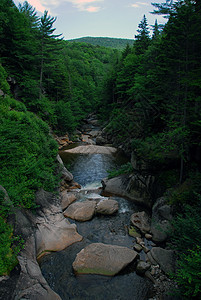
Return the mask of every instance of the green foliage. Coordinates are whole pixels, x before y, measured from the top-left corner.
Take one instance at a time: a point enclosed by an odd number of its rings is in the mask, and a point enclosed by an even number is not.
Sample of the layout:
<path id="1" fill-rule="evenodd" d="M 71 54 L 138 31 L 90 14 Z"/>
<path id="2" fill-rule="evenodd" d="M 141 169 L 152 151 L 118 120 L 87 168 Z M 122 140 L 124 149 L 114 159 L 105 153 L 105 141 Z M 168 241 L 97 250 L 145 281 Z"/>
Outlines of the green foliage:
<path id="1" fill-rule="evenodd" d="M 165 170 L 161 172 L 160 173 L 158 176 L 158 184 L 164 187 L 165 190 L 169 189 L 176 186 L 179 182 L 179 173 L 178 169 L 171 169 L 169 170 Z"/>
<path id="2" fill-rule="evenodd" d="M 176 276 L 173 277 L 176 281 L 179 287 L 182 294 L 183 296 L 184 294 L 185 299 L 200 299 L 201 297 L 201 247 L 199 246 L 198 246 L 191 250 L 188 250 L 187 253 L 181 255 L 179 260 L 178 263 L 178 269 L 176 273 Z"/>
<path id="3" fill-rule="evenodd" d="M 121 166 L 118 170 L 109 170 L 107 171 L 109 175 L 108 174 L 108 178 L 112 178 L 123 174 L 129 174 L 133 172 L 133 168 L 130 162 L 127 163 L 122 165 Z"/>
<path id="4" fill-rule="evenodd" d="M 174 246 L 174 247 L 178 252 L 178 254 L 181 253 L 185 252 L 193 247 L 193 245 L 200 245 L 201 247 L 201 213 L 200 215 L 201 210 L 200 203 L 192 208 L 190 205 L 185 205 L 183 208 L 183 212 L 177 215 L 177 216 L 173 222 L 174 231 L 172 233 L 171 241 Z"/>
<path id="5" fill-rule="evenodd" d="M 0 89 L 5 93 L 9 93 L 9 85 L 6 80 L 7 76 L 5 69 L 3 68 L 1 64 L 0 65 Z"/>
<path id="6" fill-rule="evenodd" d="M 127 44 L 131 46 L 133 46 L 133 43 L 134 41 L 130 39 L 120 39 L 116 38 L 98 37 L 82 37 L 84 38 L 79 38 L 71 40 L 68 41 L 72 42 L 85 43 L 90 44 L 96 46 L 107 47 L 121 50 L 124 49 Z"/>
<path id="7" fill-rule="evenodd" d="M 14 266 L 18 263 L 17 259 L 17 255 L 22 248 L 23 246 L 23 240 L 18 237 L 13 237 L 13 230 L 11 226 L 6 223 L 4 219 L 0 216 L 0 276 L 8 274 L 10 270 L 12 270 Z"/>
<path id="8" fill-rule="evenodd" d="M 177 213 L 173 221 L 172 220 L 173 229 L 170 235 L 170 244 L 176 251 L 178 257 L 177 262 L 177 267 L 176 272 L 173 276 L 174 280 L 178 283 L 180 294 L 187 299 L 192 298 L 201 299 L 201 275 L 200 271 L 201 265 L 201 180 L 200 182 L 201 177 L 200 173 L 198 173 L 191 177 L 188 181 L 178 188 L 170 195 L 176 202 Z"/>
<path id="9" fill-rule="evenodd" d="M 77 124 L 76 124 L 74 116 L 72 114 L 70 103 L 65 103 L 64 101 L 60 101 L 56 103 L 55 108 L 55 112 L 57 116 L 57 123 L 56 127 L 60 133 L 65 132 L 69 132 L 69 133 L 73 132 L 76 127 Z"/>
<path id="10" fill-rule="evenodd" d="M 55 171 L 55 160 L 57 153 L 57 145 L 50 135 L 48 125 L 31 113 L 23 111 L 24 105 L 17 102 L 16 100 L 6 97 L 0 107 L 2 117 L 0 121 L 0 137 L 1 135 L 0 148 L 1 166 L 0 181 L 9 194 L 10 198 L 14 205 L 30 208 L 34 207 L 34 197 L 35 191 L 42 187 L 45 189 L 53 191 L 58 181 L 54 173 Z M 10 109 L 10 102 L 15 109 L 19 108 L 19 110 Z"/>
<path id="11" fill-rule="evenodd" d="M 169 203 L 176 206 L 180 207 L 187 204 L 196 205 L 199 201 L 199 196 L 201 193 L 201 174 L 199 173 L 194 173 L 196 174 L 191 174 L 190 178 L 189 178 L 184 182 L 178 186 L 169 190 L 168 189 L 167 195 Z"/>

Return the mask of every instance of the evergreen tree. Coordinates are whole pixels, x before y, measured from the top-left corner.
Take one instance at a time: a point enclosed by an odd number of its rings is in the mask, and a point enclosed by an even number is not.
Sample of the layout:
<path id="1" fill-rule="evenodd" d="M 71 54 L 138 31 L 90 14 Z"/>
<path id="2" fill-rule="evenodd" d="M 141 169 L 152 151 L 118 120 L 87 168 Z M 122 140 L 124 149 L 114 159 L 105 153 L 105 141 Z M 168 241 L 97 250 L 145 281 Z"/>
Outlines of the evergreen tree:
<path id="1" fill-rule="evenodd" d="M 148 26 L 147 20 L 145 15 L 144 15 L 142 20 L 138 26 L 139 29 L 137 30 L 138 34 L 139 35 L 135 35 L 135 39 L 134 46 L 135 52 L 137 55 L 142 54 L 145 52 L 150 44 L 150 40 Z"/>
<path id="2" fill-rule="evenodd" d="M 156 18 L 155 23 L 153 27 L 153 31 L 152 40 L 154 40 L 158 38 L 160 34 L 159 26 Z"/>
<path id="3" fill-rule="evenodd" d="M 61 50 L 60 43 L 61 39 L 58 39 L 62 34 L 55 35 L 54 32 L 57 29 L 52 27 L 57 18 L 49 16 L 47 11 L 45 11 L 43 16 L 40 19 L 39 31 L 40 49 L 40 91 L 39 98 L 41 99 L 43 93 L 45 92 L 44 87 L 44 75 L 46 70 L 48 66 L 54 59 L 55 52 L 56 54 L 60 48 Z"/>

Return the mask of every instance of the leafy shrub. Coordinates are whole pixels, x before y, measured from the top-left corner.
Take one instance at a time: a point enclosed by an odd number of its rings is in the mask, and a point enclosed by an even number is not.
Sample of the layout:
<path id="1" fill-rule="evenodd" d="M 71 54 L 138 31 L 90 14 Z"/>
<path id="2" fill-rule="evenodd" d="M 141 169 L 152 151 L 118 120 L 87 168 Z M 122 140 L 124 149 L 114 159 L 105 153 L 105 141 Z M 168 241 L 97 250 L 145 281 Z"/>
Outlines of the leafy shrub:
<path id="1" fill-rule="evenodd" d="M 175 201 L 179 201 L 179 207 L 178 202 L 176 207 L 180 209 L 180 213 L 177 213 L 172 223 L 174 229 L 171 233 L 170 237 L 171 241 L 171 246 L 176 250 L 178 258 L 177 261 L 177 270 L 174 276 L 175 281 L 177 282 L 180 289 L 180 293 L 184 298 L 189 299 L 195 298 L 197 299 L 201 299 L 201 227 L 201 182 L 199 181 L 200 175 L 199 173 L 192 177 L 184 186 L 182 190 L 177 189 Z M 181 196 L 179 193 L 180 190 Z"/>
<path id="2" fill-rule="evenodd" d="M 7 76 L 7 74 L 5 70 L 2 66 L 0 62 L 0 89 L 2 89 L 4 93 L 9 93 L 9 85 L 6 80 Z"/>
<path id="3" fill-rule="evenodd" d="M 162 132 L 154 135 L 148 136 L 144 139 L 140 138 L 134 138 L 131 144 L 133 149 L 136 153 L 139 158 L 143 158 L 145 160 L 150 160 L 162 163 L 166 163 L 168 159 L 176 159 L 179 157 L 183 156 L 184 149 L 182 147 L 182 141 L 188 138 L 189 132 L 180 126 L 179 128 L 171 128 L 171 130 Z"/>
<path id="4" fill-rule="evenodd" d="M 5 97 L 3 105 L 0 106 L 1 117 L 0 124 L 0 134 L 1 138 L 0 143 L 0 164 L 1 168 L 0 179 L 1 183 L 7 191 L 11 200 L 15 206 L 22 206 L 28 208 L 35 207 L 34 198 L 35 191 L 43 187 L 45 190 L 53 191 L 58 183 L 58 179 L 55 175 L 55 169 L 56 165 L 55 161 L 57 153 L 57 144 L 50 135 L 48 125 L 32 113 L 26 111 L 22 111 L 23 106 L 13 99 L 12 100 L 12 106 L 19 110 L 10 109 L 10 105 L 11 101 L 9 97 Z"/>
<path id="5" fill-rule="evenodd" d="M 176 281 L 180 289 L 181 294 L 185 296 L 186 299 L 193 299 L 191 298 L 201 299 L 201 250 L 200 246 L 197 246 L 196 248 L 192 250 L 187 250 L 189 251 L 185 254 L 180 255 L 180 258 L 178 262 L 178 269 L 174 278 Z"/>
<path id="6" fill-rule="evenodd" d="M 60 101 L 56 103 L 55 107 L 55 111 L 57 118 L 57 122 L 56 127 L 60 134 L 61 133 L 65 133 L 67 132 L 72 133 L 75 128 L 77 124 L 76 125 L 75 119 L 73 115 L 71 110 L 70 103 L 65 103 L 64 101 Z"/>
<path id="7" fill-rule="evenodd" d="M 23 241 L 18 237 L 13 237 L 13 230 L 11 226 L 6 223 L 4 219 L 0 216 L 0 275 L 3 275 L 8 274 L 11 269 L 18 263 L 17 259 L 17 255 L 22 247 Z"/>
<path id="8" fill-rule="evenodd" d="M 177 215 L 173 222 L 172 222 L 174 230 L 171 235 L 171 241 L 178 253 L 182 253 L 186 251 L 187 250 L 192 248 L 192 245 L 200 245 L 201 247 L 201 203 L 198 204 L 200 205 L 195 206 L 185 205 L 183 209 L 183 213 L 177 214 Z"/>
<path id="9" fill-rule="evenodd" d="M 122 174 L 128 174 L 133 172 L 133 168 L 130 162 L 129 162 L 125 164 L 124 164 L 117 170 L 113 170 L 109 171 L 109 170 L 107 171 L 109 175 L 108 174 L 108 178 L 112 178 L 118 176 Z"/>

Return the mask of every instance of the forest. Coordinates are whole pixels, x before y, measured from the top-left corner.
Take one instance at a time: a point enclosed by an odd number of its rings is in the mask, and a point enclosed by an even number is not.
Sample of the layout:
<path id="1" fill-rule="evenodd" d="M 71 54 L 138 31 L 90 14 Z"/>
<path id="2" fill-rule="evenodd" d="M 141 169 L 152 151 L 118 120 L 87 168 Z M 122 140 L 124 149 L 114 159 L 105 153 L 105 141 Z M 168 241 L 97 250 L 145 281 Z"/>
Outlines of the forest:
<path id="1" fill-rule="evenodd" d="M 83 38 L 78 38 L 70 40 L 69 41 L 74 43 L 75 42 L 93 44 L 91 45 L 107 47 L 115 49 L 122 50 L 128 45 L 133 46 L 133 40 L 131 39 L 124 39 L 101 37 L 81 37 Z"/>
<path id="2" fill-rule="evenodd" d="M 35 192 L 41 188 L 50 191 L 56 192 L 60 179 L 56 164 L 58 146 L 53 137 L 52 133 L 60 135 L 67 133 L 72 137 L 82 121 L 89 113 L 96 112 L 102 125 L 106 126 L 107 133 L 112 136 L 113 144 L 117 147 L 123 146 L 124 151 L 129 155 L 135 155 L 141 172 L 151 172 L 155 177 L 160 188 L 160 193 L 153 196 L 153 200 L 164 194 L 174 209 L 173 231 L 169 241 L 170 245 L 177 253 L 177 272 L 170 276 L 177 282 L 182 299 L 201 299 L 201 115 L 201 4 L 199 0 L 189 0 L 167 1 L 163 3 L 153 3 L 154 15 L 161 14 L 167 18 L 167 24 L 162 27 L 156 21 L 152 28 L 152 35 L 145 14 L 139 25 L 133 44 L 129 44 L 122 50 L 80 42 L 72 42 L 63 40 L 61 35 L 55 35 L 55 18 L 49 15 L 46 10 L 41 18 L 37 15 L 36 10 L 26 1 L 18 7 L 10 0 L 0 0 L 0 164 L 1 168 L 0 181 L 0 275 L 8 274 L 17 263 L 16 256 L 23 246 L 23 239 L 14 235 L 9 220 L 15 208 L 35 210 L 36 206 L 34 199 Z M 144 162 L 149 166 L 148 170 L 143 169 Z"/>

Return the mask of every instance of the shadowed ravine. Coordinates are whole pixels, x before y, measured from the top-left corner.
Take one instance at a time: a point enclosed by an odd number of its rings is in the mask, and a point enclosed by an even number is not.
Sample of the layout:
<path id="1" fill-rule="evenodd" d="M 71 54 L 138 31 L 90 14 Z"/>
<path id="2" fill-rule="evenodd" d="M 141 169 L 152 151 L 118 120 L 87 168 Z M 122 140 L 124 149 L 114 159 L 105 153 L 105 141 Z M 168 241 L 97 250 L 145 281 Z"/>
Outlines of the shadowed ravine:
<path id="1" fill-rule="evenodd" d="M 133 203 L 120 197 L 112 197 L 119 202 L 119 210 L 117 214 L 110 216 L 97 215 L 91 221 L 83 222 L 76 222 L 78 233 L 84 237 L 83 241 L 74 244 L 62 251 L 43 257 L 40 263 L 42 272 L 45 278 L 52 289 L 60 295 L 63 300 L 74 299 L 95 299 L 99 300 L 106 299 L 120 299 L 125 300 L 129 299 L 140 300 L 149 298 L 148 293 L 151 284 L 148 279 L 138 276 L 133 269 L 133 265 L 127 268 L 119 274 L 113 277 L 94 275 L 82 275 L 76 276 L 73 271 L 72 264 L 75 259 L 77 253 L 88 244 L 97 242 L 122 246 L 132 248 L 133 244 L 133 238 L 128 235 L 127 230 L 131 214 L 139 208 Z M 98 195 L 89 191 L 101 186 L 101 179 L 107 176 L 107 170 L 112 169 L 125 160 L 117 155 L 96 154 L 75 154 L 64 152 L 59 154 L 67 165 L 71 164 L 71 171 L 74 176 L 74 179 L 82 185 L 82 189 L 80 193 L 80 201 L 89 196 L 93 197 Z"/>

